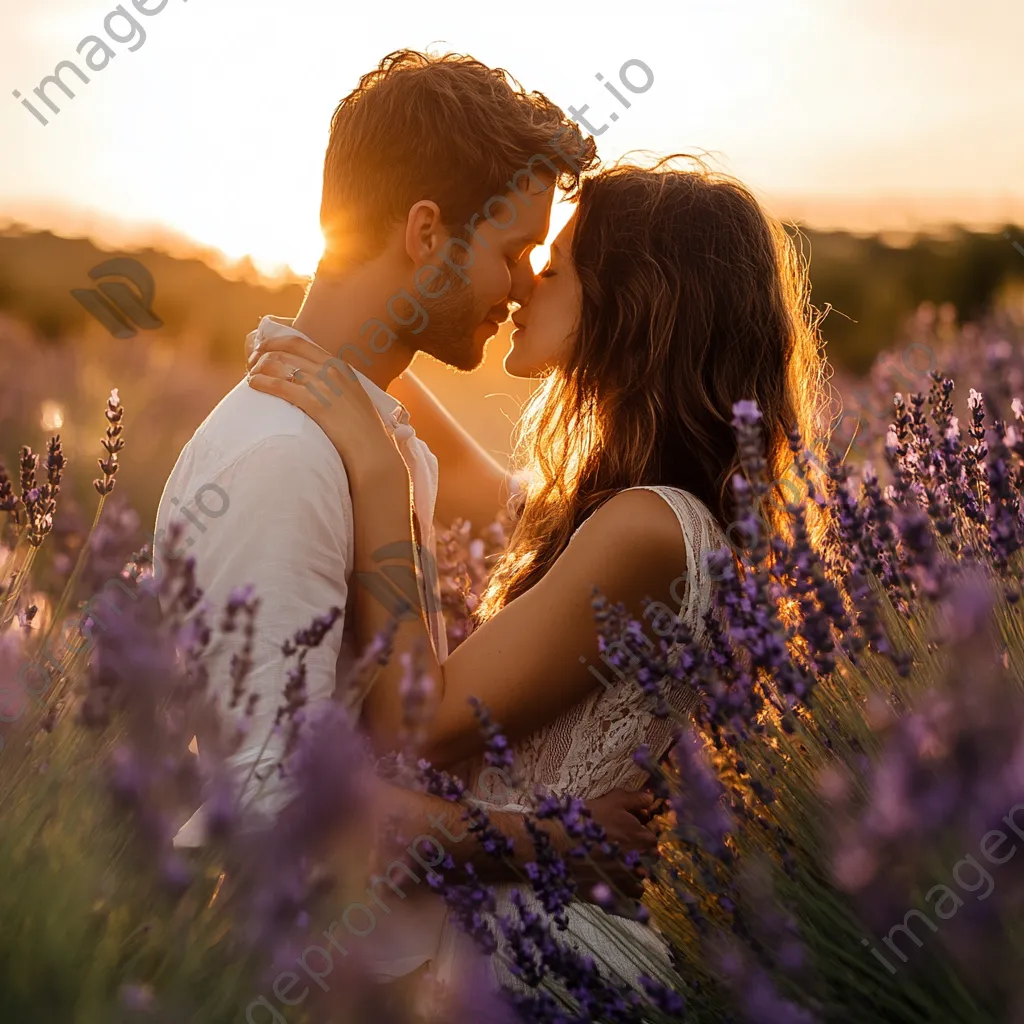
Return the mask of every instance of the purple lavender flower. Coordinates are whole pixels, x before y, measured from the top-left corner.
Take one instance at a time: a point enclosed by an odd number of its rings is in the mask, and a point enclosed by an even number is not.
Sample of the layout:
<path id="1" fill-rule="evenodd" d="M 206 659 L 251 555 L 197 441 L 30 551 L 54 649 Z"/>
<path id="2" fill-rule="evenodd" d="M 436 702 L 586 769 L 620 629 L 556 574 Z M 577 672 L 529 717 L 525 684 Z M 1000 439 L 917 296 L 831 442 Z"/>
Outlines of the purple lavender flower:
<path id="1" fill-rule="evenodd" d="M 679 774 L 681 792 L 670 801 L 677 818 L 677 832 L 688 842 L 697 842 L 704 846 L 716 857 L 726 856 L 725 838 L 733 827 L 732 819 L 723 805 L 724 789 L 704 758 L 701 742 L 693 729 L 683 729 L 671 751 L 671 759 Z"/>
<path id="2" fill-rule="evenodd" d="M 6 512 L 16 525 L 19 521 L 19 509 L 21 505 L 21 498 L 14 490 L 14 485 L 5 466 L 0 462 L 0 512 Z"/>
<path id="3" fill-rule="evenodd" d="M 489 710 L 474 697 L 470 697 L 470 702 L 485 739 L 485 761 L 488 766 L 511 772 L 514 764 L 514 760 L 510 746 L 499 725 L 491 720 Z"/>
<path id="4" fill-rule="evenodd" d="M 497 951 L 498 945 L 492 921 L 496 906 L 493 889 L 478 880 L 472 864 L 466 864 L 463 868 L 464 881 L 457 883 L 449 883 L 439 874 L 432 873 L 427 876 L 428 883 L 442 895 L 450 913 L 463 932 L 473 939 L 483 954 L 490 955 Z M 447 864 L 441 864 L 450 870 L 454 868 L 454 864 L 449 857 Z"/>
<path id="5" fill-rule="evenodd" d="M 106 496 L 113 491 L 115 484 L 115 476 L 119 468 L 118 455 L 124 448 L 123 429 L 122 423 L 124 411 L 120 403 L 118 388 L 111 391 L 105 412 L 108 424 L 102 444 L 107 453 L 107 459 L 97 460 L 102 472 L 102 478 L 93 481 L 94 487 L 101 496 Z"/>

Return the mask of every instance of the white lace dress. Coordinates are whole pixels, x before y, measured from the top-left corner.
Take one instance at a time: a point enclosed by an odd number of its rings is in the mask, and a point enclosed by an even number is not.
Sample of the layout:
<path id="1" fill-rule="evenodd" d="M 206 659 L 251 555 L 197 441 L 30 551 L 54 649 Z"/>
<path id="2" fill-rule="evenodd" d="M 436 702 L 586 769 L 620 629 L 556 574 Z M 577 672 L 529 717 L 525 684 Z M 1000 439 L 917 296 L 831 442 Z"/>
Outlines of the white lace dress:
<path id="1" fill-rule="evenodd" d="M 674 714 L 668 719 L 658 719 L 651 713 L 650 702 L 635 683 L 625 682 L 600 689 L 512 748 L 519 789 L 510 792 L 494 775 L 466 780 L 487 810 L 528 811 L 537 785 L 556 796 L 567 794 L 584 799 L 597 798 L 616 788 L 635 790 L 643 785 L 647 774 L 633 761 L 633 753 L 647 743 L 655 760 L 665 754 L 678 720 L 688 715 L 695 700 L 693 691 L 678 689 L 667 696 Z M 593 957 L 606 976 L 632 984 L 640 973 L 668 982 L 669 961 L 665 945 L 655 928 L 609 914 L 591 904 L 575 901 L 567 908 L 568 930 L 554 932 L 556 938 Z M 685 538 L 687 575 L 679 614 L 699 639 L 704 633 L 703 620 L 712 600 L 711 584 L 703 565 L 703 554 L 726 543 L 709 509 L 690 493 L 669 487 L 642 487 L 659 494 L 674 510 Z M 442 932 L 434 974 L 442 983 L 453 980 L 460 955 L 471 948 L 470 941 L 449 918 Z M 509 896 L 517 887 L 531 910 L 541 908 L 525 880 L 520 885 L 495 885 L 497 914 L 519 919 Z M 502 947 L 490 960 L 496 981 L 507 987 L 523 987 L 508 970 Z M 488 779 L 496 783 L 488 791 Z"/>

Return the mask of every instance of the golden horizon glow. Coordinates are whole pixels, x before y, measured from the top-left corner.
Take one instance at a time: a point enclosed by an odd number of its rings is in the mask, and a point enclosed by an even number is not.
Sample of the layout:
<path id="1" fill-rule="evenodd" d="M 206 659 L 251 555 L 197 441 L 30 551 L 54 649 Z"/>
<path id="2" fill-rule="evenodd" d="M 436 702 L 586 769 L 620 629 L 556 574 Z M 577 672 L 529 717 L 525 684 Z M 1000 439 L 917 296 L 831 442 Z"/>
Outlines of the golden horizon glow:
<path id="1" fill-rule="evenodd" d="M 93 211 L 95 236 L 108 237 L 101 220 L 190 238 L 234 261 L 250 259 L 261 272 L 275 277 L 285 265 L 300 276 L 312 274 L 323 246 L 318 223 L 323 154 L 334 106 L 383 55 L 403 46 L 465 52 L 513 72 L 527 89 L 538 89 L 594 126 L 601 158 L 610 161 L 631 151 L 711 153 L 713 165 L 736 175 L 769 200 L 790 196 L 793 209 L 862 202 L 861 222 L 899 214 L 867 208 L 905 198 L 939 207 L 950 196 L 949 221 L 974 202 L 1024 218 L 1024 137 L 1013 130 L 1024 106 L 1024 76 L 1017 74 L 1016 42 L 1024 35 L 1024 6 L 1016 0 L 990 0 L 968 7 L 955 0 L 933 0 L 925 12 L 884 0 L 862 0 L 854 5 L 823 5 L 817 0 L 735 0 L 726 6 L 706 0 L 654 0 L 639 17 L 597 0 L 585 20 L 568 11 L 551 13 L 544 30 L 503 10 L 442 8 L 395 0 L 386 15 L 355 14 L 325 0 L 247 0 L 245 9 L 171 1 L 155 17 L 136 17 L 147 37 L 137 50 L 112 42 L 114 57 L 83 84 L 72 73 L 74 99 L 51 87 L 60 109 L 45 127 L 11 93 L 27 98 L 60 61 L 76 57 L 77 42 L 99 31 L 112 4 L 93 0 L 49 0 L 45 7 L 24 4 L 5 13 L 7 97 L 0 105 L 0 136 L 17 159 L 0 162 L 0 216 L 49 206 L 51 229 L 67 230 L 60 210 Z M 654 82 L 625 109 L 605 91 L 627 61 L 641 58 L 652 70 Z"/>

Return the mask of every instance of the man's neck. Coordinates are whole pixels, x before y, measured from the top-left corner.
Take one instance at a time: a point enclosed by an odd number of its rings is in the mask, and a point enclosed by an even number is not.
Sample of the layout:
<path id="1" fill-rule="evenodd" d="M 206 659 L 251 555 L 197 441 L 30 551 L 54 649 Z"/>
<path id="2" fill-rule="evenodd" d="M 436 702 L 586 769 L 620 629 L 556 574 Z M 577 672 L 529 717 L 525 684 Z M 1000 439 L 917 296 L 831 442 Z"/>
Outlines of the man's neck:
<path id="1" fill-rule="evenodd" d="M 342 358 L 383 390 L 408 367 L 414 354 L 401 341 L 397 341 L 383 352 L 375 351 L 369 345 L 370 340 L 381 337 L 373 327 L 366 327 L 368 321 L 379 320 L 391 327 L 386 307 L 395 289 L 383 286 L 367 268 L 358 268 L 347 274 L 316 277 L 311 285 L 294 322 L 294 327 L 332 355 Z"/>

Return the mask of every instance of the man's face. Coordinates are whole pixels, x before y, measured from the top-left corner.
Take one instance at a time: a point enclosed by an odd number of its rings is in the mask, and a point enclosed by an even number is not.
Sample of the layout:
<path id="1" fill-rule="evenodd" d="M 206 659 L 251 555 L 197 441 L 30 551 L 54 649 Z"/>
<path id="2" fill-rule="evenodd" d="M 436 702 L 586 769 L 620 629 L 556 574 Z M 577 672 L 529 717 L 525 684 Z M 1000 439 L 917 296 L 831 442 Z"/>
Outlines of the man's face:
<path id="1" fill-rule="evenodd" d="M 418 349 L 459 370 L 474 370 L 483 360 L 485 345 L 509 316 L 509 302 L 524 302 L 533 286 L 533 273 L 529 257 L 534 246 L 544 244 L 549 228 L 553 189 L 550 184 L 531 177 L 528 188 L 520 181 L 522 190 L 491 199 L 466 225 L 465 241 L 451 237 L 441 250 L 437 263 L 439 277 L 422 267 L 414 278 L 419 297 L 430 318 L 424 330 L 410 341 Z"/>

